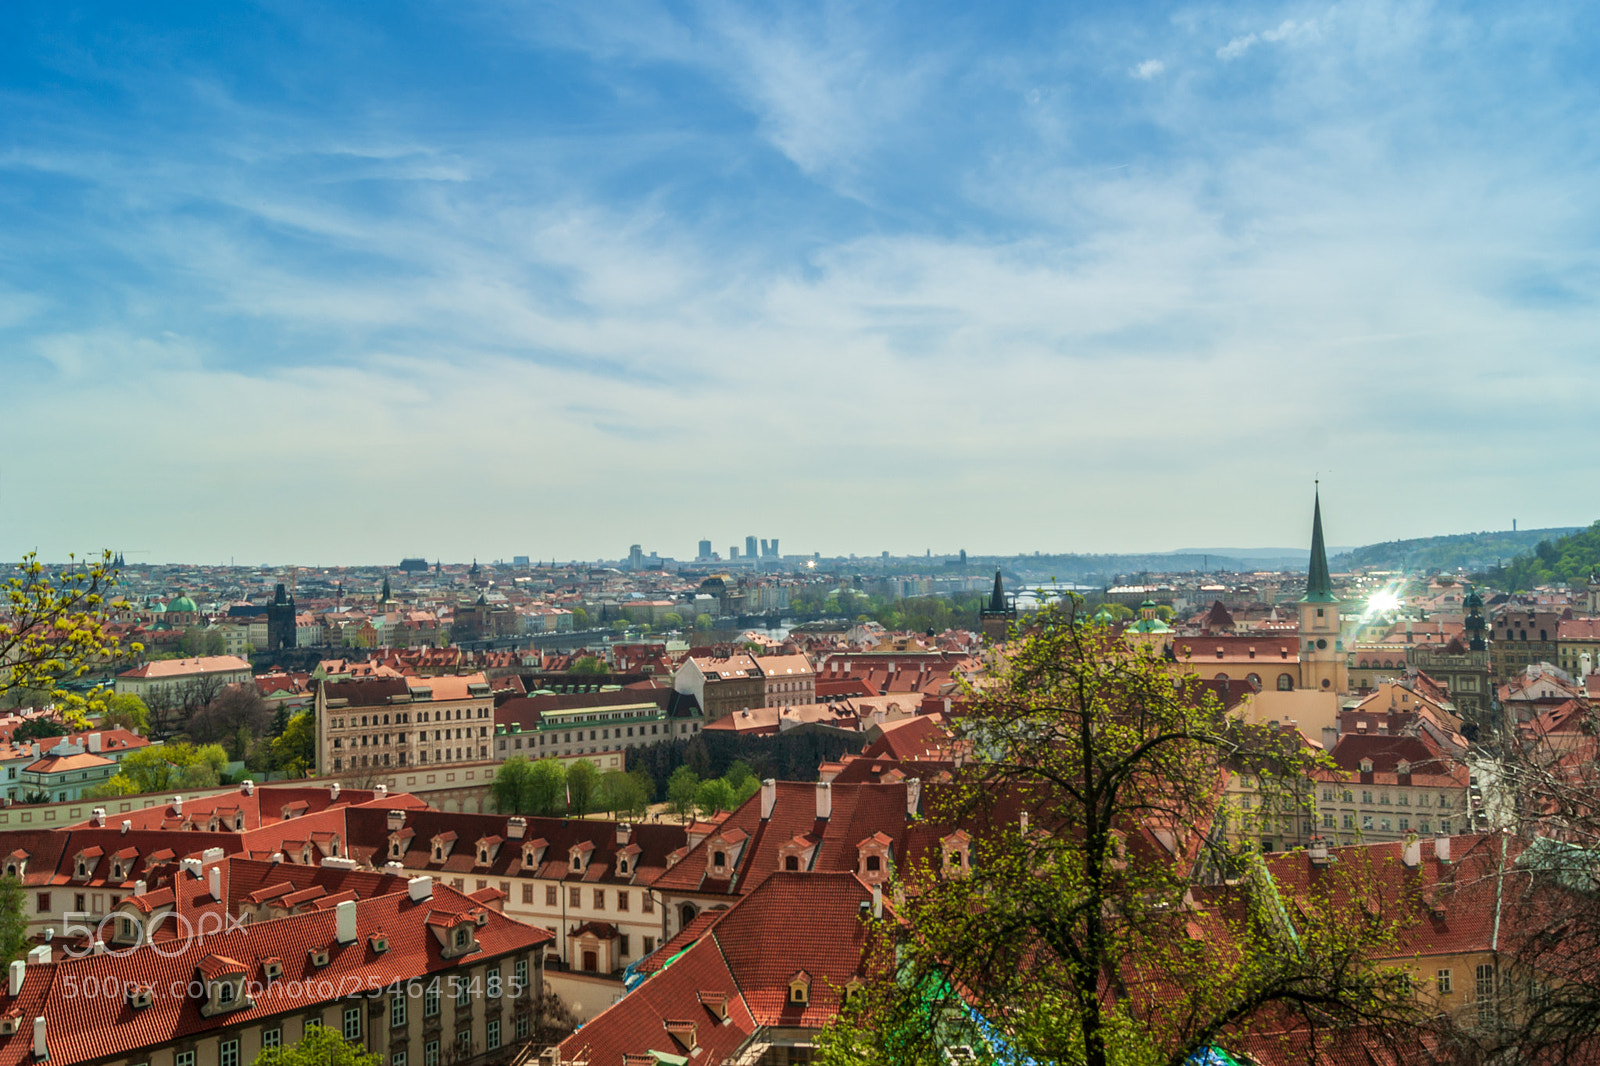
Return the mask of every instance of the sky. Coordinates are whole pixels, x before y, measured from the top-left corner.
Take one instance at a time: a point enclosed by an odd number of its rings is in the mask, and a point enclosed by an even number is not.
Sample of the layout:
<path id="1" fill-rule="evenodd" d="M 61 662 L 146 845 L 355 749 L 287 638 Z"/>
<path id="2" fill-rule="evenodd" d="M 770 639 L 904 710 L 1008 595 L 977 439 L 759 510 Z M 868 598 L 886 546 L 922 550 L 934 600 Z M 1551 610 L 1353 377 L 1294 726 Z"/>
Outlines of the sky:
<path id="1" fill-rule="evenodd" d="M 1306 543 L 1315 478 L 1331 543 L 1594 521 L 1600 424 L 1594 413 L 1600 279 L 1600 8 L 1593 4 L 685 3 L 17 3 L 0 4 L 0 556 L 122 549 L 129 560 L 319 565 L 427 558 L 617 558 L 634 542 L 670 557 L 776 536 L 786 553 L 1097 552 Z"/>

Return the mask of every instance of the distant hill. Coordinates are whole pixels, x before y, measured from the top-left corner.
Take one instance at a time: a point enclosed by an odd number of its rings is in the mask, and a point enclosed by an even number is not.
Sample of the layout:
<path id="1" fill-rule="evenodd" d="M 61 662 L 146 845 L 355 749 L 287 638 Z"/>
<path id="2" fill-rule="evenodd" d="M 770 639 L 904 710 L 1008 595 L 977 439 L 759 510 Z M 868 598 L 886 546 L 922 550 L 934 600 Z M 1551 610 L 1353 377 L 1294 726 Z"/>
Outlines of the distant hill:
<path id="1" fill-rule="evenodd" d="M 1511 591 L 1525 591 L 1538 585 L 1565 582 L 1576 585 L 1586 584 L 1590 574 L 1600 571 L 1600 521 L 1585 529 L 1571 531 L 1569 535 L 1540 540 L 1529 553 L 1520 556 L 1501 569 L 1489 571 L 1490 582 Z"/>
<path id="2" fill-rule="evenodd" d="M 1562 527 L 1543 529 L 1471 533 L 1392 541 L 1355 548 L 1330 558 L 1330 568 L 1336 571 L 1358 568 L 1370 569 L 1447 570 L 1462 568 L 1473 571 L 1487 570 L 1530 552 L 1542 542 L 1557 539 L 1578 531 L 1583 527 Z"/>

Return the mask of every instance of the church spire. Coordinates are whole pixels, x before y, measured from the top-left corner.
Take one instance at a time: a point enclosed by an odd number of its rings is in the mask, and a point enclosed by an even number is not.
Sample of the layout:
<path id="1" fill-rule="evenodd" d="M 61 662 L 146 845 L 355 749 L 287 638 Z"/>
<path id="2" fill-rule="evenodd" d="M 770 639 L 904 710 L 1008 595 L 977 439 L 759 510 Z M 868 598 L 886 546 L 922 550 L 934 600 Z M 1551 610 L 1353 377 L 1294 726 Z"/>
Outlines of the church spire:
<path id="1" fill-rule="evenodd" d="M 1327 559 L 1320 510 L 1320 493 L 1317 489 L 1315 497 L 1312 537 L 1306 593 L 1301 602 L 1316 603 L 1335 602 Z"/>
<path id="2" fill-rule="evenodd" d="M 1001 570 L 997 568 L 994 580 L 994 584 L 988 609 L 992 612 L 1007 612 L 1008 607 L 1003 588 Z"/>

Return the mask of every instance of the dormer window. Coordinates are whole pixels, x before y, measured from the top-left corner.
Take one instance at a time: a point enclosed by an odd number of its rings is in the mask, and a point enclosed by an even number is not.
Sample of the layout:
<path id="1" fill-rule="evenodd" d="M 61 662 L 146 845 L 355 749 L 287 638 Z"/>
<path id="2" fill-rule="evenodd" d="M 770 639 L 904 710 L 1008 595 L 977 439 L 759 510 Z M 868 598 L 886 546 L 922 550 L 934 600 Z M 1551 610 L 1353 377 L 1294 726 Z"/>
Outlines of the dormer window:
<path id="1" fill-rule="evenodd" d="M 1397 773 L 1401 775 L 1409 775 L 1411 772 L 1411 766 L 1409 762 L 1405 760 L 1401 760 L 1397 766 Z"/>
<path id="2" fill-rule="evenodd" d="M 717 850 L 712 853 L 712 863 L 713 867 L 720 871 L 726 867 L 727 861 L 725 852 L 721 850 Z"/>
<path id="3" fill-rule="evenodd" d="M 942 839 L 940 844 L 945 877 L 965 877 L 970 871 L 970 838 L 965 831 L 959 830 L 949 836 Z"/>
<path id="4" fill-rule="evenodd" d="M 788 1002 L 792 1005 L 807 1005 L 809 1001 L 809 991 L 811 980 L 810 975 L 804 971 L 800 971 L 791 977 L 789 981 L 789 989 Z"/>
<path id="5" fill-rule="evenodd" d="M 1360 762 L 1360 772 L 1365 774 L 1366 773 L 1373 773 L 1373 762 L 1369 759 L 1362 759 Z"/>
<path id="6" fill-rule="evenodd" d="M 265 977 L 269 980 L 280 978 L 283 972 L 281 960 L 275 957 L 269 957 L 262 960 L 263 972 Z"/>
<path id="7" fill-rule="evenodd" d="M 139 984 L 129 983 L 127 990 L 127 1001 L 130 1006 L 136 1009 L 142 1009 L 151 1005 L 154 999 L 153 988 L 150 984 Z"/>
<path id="8" fill-rule="evenodd" d="M 389 857 L 396 860 L 403 858 L 403 848 L 399 839 L 392 839 L 390 842 Z"/>
<path id="9" fill-rule="evenodd" d="M 453 939 L 455 947 L 460 948 L 467 946 L 470 941 L 470 930 L 464 927 L 458 927 L 453 934 Z"/>
<path id="10" fill-rule="evenodd" d="M 328 965 L 330 956 L 329 951 L 325 948 L 313 948 L 308 953 L 309 959 L 313 967 L 321 968 Z"/>
<path id="11" fill-rule="evenodd" d="M 798 871 L 800 868 L 798 855 L 791 854 L 784 857 L 784 869 L 787 871 Z"/>

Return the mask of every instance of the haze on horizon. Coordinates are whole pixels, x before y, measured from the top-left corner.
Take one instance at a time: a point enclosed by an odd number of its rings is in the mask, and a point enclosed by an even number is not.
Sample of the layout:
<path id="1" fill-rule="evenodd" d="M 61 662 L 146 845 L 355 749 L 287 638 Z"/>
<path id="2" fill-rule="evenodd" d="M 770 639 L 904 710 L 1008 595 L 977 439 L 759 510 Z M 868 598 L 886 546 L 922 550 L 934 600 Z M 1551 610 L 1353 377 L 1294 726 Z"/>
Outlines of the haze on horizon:
<path id="1" fill-rule="evenodd" d="M 1304 545 L 1318 476 L 1330 542 L 1588 524 L 1600 425 L 1592 416 L 1600 152 L 1600 10 L 1584 4 L 1143 4 L 1074 13 L 1057 5 L 440 4 L 318 8 L 289 0 L 248 7 L 8 4 L 0 21 L 0 556 L 120 548 L 145 559 L 323 564 L 352 559 L 622 556 L 631 542 L 684 559 L 703 536 L 721 553 L 750 534 L 781 538 L 785 553 L 1165 552 L 1189 544 Z"/>

